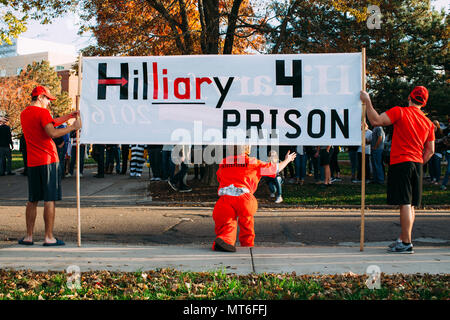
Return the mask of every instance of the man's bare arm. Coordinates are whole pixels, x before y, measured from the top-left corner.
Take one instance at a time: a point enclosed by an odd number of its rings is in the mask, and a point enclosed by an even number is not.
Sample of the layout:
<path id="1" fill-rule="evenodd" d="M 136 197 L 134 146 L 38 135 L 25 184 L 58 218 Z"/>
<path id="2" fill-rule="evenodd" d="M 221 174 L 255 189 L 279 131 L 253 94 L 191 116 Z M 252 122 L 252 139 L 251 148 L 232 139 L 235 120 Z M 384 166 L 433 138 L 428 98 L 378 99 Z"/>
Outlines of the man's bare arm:
<path id="1" fill-rule="evenodd" d="M 55 126 L 58 126 L 64 123 L 70 119 L 78 117 L 80 113 L 78 112 L 80 111 L 75 111 L 68 114 L 58 118 L 54 119 L 55 123 Z"/>
<path id="2" fill-rule="evenodd" d="M 385 112 L 380 115 L 378 113 L 374 108 L 371 102 L 369 94 L 365 91 L 361 91 L 360 96 L 361 101 L 366 105 L 366 113 L 369 120 L 372 126 L 388 126 L 392 124 L 391 120 L 390 119 Z"/>
<path id="3" fill-rule="evenodd" d="M 426 143 L 424 147 L 423 160 L 423 162 L 424 164 L 428 162 L 433 155 L 435 151 L 435 143 L 434 141 L 430 141 Z"/>
<path id="4" fill-rule="evenodd" d="M 82 119 L 78 118 L 73 123 L 73 124 L 65 128 L 58 128 L 58 129 L 54 127 L 53 123 L 48 123 L 44 128 L 45 131 L 50 138 L 54 139 L 62 136 L 71 132 L 71 131 L 80 129 L 82 125 L 81 124 L 81 120 Z"/>

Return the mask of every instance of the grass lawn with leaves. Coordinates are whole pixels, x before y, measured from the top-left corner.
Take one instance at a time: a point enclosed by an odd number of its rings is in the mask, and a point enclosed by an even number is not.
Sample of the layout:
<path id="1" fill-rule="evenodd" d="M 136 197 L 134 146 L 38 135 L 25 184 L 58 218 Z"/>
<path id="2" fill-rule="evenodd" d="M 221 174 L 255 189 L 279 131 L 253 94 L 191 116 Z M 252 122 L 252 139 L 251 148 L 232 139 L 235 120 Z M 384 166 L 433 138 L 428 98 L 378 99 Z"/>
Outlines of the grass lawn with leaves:
<path id="1" fill-rule="evenodd" d="M 398 274 L 394 275 L 381 274 L 379 289 L 371 289 L 365 284 L 369 276 L 352 274 L 332 275 L 261 274 L 238 275 L 221 272 L 181 272 L 170 269 L 159 269 L 152 271 L 128 273 L 106 271 L 81 273 L 80 288 L 71 290 L 67 286 L 68 275 L 60 272 L 43 273 L 26 271 L 10 271 L 0 270 L 0 300 L 115 300 L 178 300 L 182 299 L 199 300 L 230 300 L 234 299 L 245 300 L 271 300 L 288 299 L 311 300 L 380 300 L 384 299 L 395 300 L 450 300 L 450 275 L 431 275 L 427 274 L 405 275 Z"/>

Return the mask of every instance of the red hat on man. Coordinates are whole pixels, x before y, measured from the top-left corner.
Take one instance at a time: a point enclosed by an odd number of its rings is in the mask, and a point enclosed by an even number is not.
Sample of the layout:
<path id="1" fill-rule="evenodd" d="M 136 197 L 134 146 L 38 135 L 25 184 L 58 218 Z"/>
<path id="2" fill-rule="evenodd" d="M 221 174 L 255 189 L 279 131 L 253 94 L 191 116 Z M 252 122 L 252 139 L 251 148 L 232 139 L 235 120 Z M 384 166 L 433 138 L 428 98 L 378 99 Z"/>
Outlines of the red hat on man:
<path id="1" fill-rule="evenodd" d="M 32 94 L 33 98 L 35 96 L 44 95 L 50 100 L 56 100 L 56 97 L 53 96 L 48 89 L 44 86 L 38 86 L 33 89 Z"/>
<path id="2" fill-rule="evenodd" d="M 409 96 L 411 99 L 413 103 L 421 105 L 422 107 L 426 105 L 429 95 L 428 90 L 423 86 L 416 86 L 412 91 Z"/>

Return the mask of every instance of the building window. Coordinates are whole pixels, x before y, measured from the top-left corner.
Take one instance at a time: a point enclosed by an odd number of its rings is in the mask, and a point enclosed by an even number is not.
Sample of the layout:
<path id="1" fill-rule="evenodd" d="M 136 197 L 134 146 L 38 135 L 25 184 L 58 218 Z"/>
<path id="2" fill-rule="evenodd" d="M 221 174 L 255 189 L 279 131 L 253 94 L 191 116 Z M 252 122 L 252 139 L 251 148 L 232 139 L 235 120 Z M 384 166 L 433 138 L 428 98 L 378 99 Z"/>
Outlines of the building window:
<path id="1" fill-rule="evenodd" d="M 17 68 L 17 75 L 20 75 L 21 71 L 22 73 L 23 68 Z"/>
<path id="2" fill-rule="evenodd" d="M 0 77 L 5 77 L 6 75 L 6 71 L 7 70 L 3 69 L 1 70 L 0 71 Z"/>
<path id="3" fill-rule="evenodd" d="M 64 70 L 64 66 L 56 66 L 56 71 L 59 71 Z"/>

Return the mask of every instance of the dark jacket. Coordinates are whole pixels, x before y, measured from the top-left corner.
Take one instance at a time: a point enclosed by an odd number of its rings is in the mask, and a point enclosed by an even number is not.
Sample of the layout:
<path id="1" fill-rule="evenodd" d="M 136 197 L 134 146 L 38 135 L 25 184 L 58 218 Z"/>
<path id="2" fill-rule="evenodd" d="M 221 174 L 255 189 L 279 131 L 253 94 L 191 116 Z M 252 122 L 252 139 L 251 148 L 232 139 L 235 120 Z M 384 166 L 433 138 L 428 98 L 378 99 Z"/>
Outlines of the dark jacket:
<path id="1" fill-rule="evenodd" d="M 5 124 L 1 125 L 0 126 L 0 147 L 7 148 L 11 147 L 12 148 L 13 148 L 13 144 L 12 139 L 11 130 L 9 126 Z"/>

